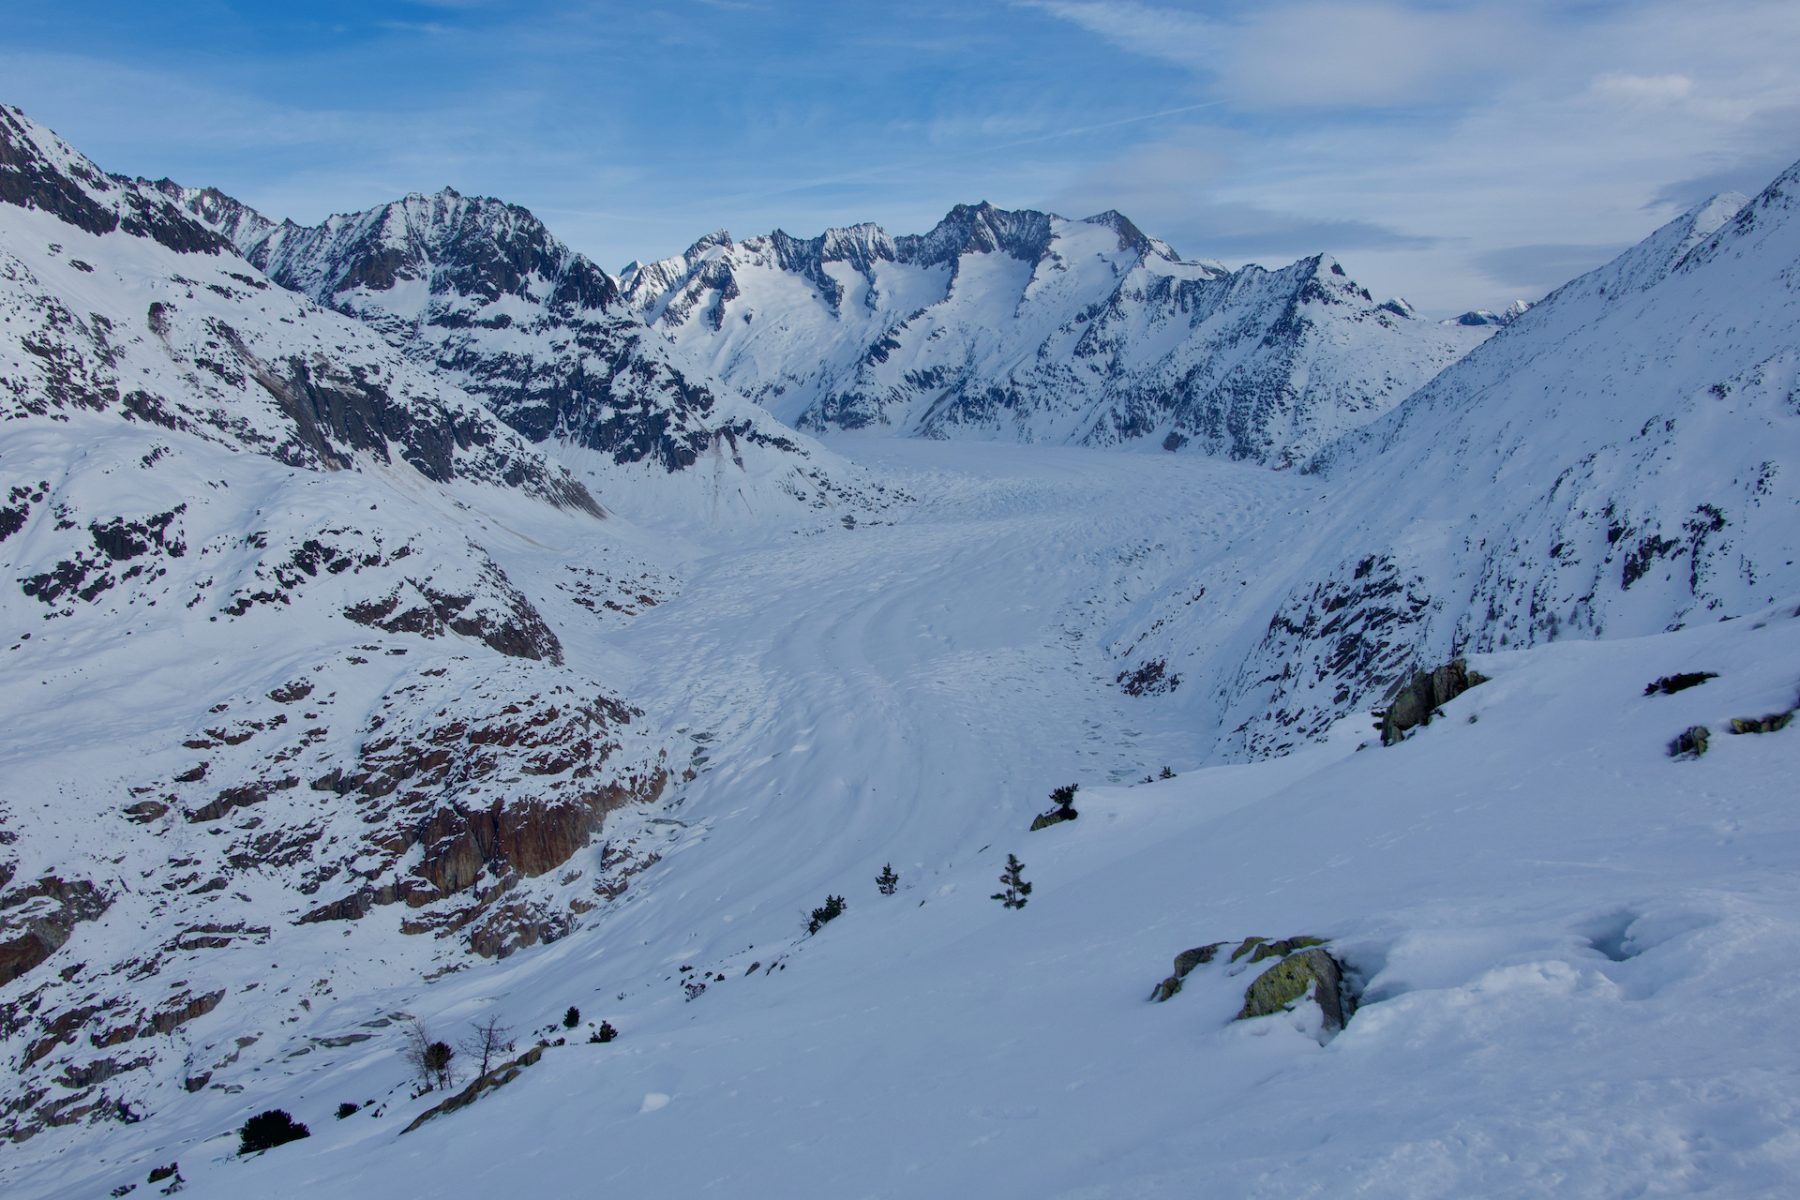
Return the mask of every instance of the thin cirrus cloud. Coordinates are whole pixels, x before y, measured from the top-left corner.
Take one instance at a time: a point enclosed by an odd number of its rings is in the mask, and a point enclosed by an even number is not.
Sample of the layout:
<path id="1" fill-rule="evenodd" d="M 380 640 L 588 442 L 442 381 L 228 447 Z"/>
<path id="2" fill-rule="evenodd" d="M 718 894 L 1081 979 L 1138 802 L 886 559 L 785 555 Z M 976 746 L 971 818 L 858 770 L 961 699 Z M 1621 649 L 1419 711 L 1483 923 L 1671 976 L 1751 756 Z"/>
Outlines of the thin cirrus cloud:
<path id="1" fill-rule="evenodd" d="M 1389 3 L 1307 2 L 1252 6 L 1223 18 L 1125 0 L 1018 0 L 1020 7 L 1036 9 L 1075 24 L 1119 48 L 1210 76 L 1218 93 L 1245 107 L 1272 109 L 1387 107 L 1416 103 L 1448 86 L 1467 87 L 1503 71 L 1532 50 L 1534 30 L 1519 20 L 1517 7 L 1498 10 L 1490 5 L 1451 11 Z"/>

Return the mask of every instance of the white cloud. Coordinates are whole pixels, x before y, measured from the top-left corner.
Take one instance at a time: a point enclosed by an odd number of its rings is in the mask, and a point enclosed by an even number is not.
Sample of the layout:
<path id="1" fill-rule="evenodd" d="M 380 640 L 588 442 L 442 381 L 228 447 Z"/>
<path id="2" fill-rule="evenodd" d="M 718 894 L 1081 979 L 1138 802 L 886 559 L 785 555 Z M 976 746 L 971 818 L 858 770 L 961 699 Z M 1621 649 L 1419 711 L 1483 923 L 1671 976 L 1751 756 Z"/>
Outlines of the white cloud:
<path id="1" fill-rule="evenodd" d="M 1438 313 L 1544 291 L 1663 222 L 1704 188 L 1757 187 L 1800 154 L 1800 6 L 1768 0 L 1720 0 L 1701 9 L 1677 0 L 1572 6 L 1521 0 L 1505 5 L 1281 0 L 1203 20 L 1129 0 L 1045 0 L 1030 6 L 1100 34 L 1117 47 L 1191 72 L 1195 87 L 1227 99 L 1231 116 L 1202 128 L 1159 134 L 1073 176 L 1068 191 L 1092 203 L 1110 187 L 1129 199 L 1118 207 L 1189 253 L 1209 255 L 1208 226 L 1243 256 L 1266 258 L 1341 248 L 1353 273 L 1376 292 L 1400 292 Z"/>

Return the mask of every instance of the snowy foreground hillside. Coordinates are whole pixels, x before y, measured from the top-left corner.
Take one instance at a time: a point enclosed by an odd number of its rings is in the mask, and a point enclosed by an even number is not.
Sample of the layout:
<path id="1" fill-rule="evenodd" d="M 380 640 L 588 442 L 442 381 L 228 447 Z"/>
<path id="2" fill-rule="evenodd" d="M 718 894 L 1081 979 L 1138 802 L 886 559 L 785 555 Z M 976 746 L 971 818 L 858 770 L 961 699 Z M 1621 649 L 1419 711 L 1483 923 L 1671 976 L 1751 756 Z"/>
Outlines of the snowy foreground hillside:
<path id="1" fill-rule="evenodd" d="M 496 968 L 320 1005 L 289 1036 L 356 1033 L 404 1007 L 446 1031 L 495 1013 L 529 1036 L 578 1004 L 587 1023 L 473 1108 L 400 1132 L 439 1096 L 410 1100 L 394 1036 L 271 1063 L 238 1094 L 203 1093 L 159 1120 L 76 1143 L 12 1175 L 11 1195 L 98 1195 L 176 1159 L 192 1196 L 432 1196 L 454 1188 L 536 1195 L 1083 1196 L 1447 1196 L 1789 1195 L 1800 1172 L 1800 1073 L 1783 1029 L 1800 992 L 1790 967 L 1800 949 L 1795 734 L 1724 735 L 1729 718 L 1793 707 L 1800 678 L 1800 622 L 1790 602 L 1766 614 L 1653 638 L 1559 645 L 1475 660 L 1491 678 L 1398 748 L 1369 748 L 1366 722 L 1352 717 L 1326 744 L 1274 762 L 1185 772 L 1165 783 L 1082 788 L 1079 820 L 1033 834 L 985 788 L 981 754 L 955 763 L 936 804 L 883 807 L 822 802 L 736 814 L 722 795 L 686 815 L 716 824 L 680 883 L 646 895 L 602 936 L 565 942 Z M 1204 964 L 1166 1004 L 1147 999 L 1179 951 L 1254 936 L 1318 935 L 1346 966 L 1360 1005 L 1334 1038 L 1308 1002 L 1287 1015 L 1232 1021 L 1258 965 Z M 849 901 L 847 913 L 809 940 L 756 903 L 794 877 Z M 309 1124 L 312 1138 L 236 1159 L 236 1123 L 274 1104 Z M 907 852 L 942 826 L 987 825 L 993 844 L 922 862 Z M 1020 855 L 1035 891 L 1018 912 L 988 900 L 1007 851 Z M 858 755 L 799 743 L 780 754 L 813 757 L 814 775 L 858 771 Z M 1665 742 L 1696 722 L 1716 731 L 1705 758 L 1672 761 Z M 1643 696 L 1649 679 L 1701 668 L 1720 678 L 1675 696 Z M 902 876 L 898 895 L 879 896 L 871 878 L 891 858 Z M 610 1045 L 584 1040 L 601 1017 L 622 1031 Z M 756 853 L 718 847 L 748 833 Z M 341 1101 L 376 1105 L 334 1120 Z"/>
<path id="2" fill-rule="evenodd" d="M 0 109 L 0 1046 L 0 1195 L 26 1197 L 720 1194 L 805 1197 L 1790 1196 L 1800 1189 L 1800 1062 L 1783 1030 L 1800 994 L 1800 808 L 1800 167 L 1754 197 L 1720 196 L 1539 303 L 1477 326 L 1439 326 L 1372 302 L 1324 255 L 1276 273 L 1184 262 L 1122 221 L 962 208 L 922 239 L 860 230 L 716 244 L 613 282 L 514 207 L 444 192 L 303 228 L 273 223 L 214 192 L 112 177 L 15 109 Z M 808 412 L 830 447 L 779 424 L 844 363 L 875 389 Z M 311 1136 L 240 1156 L 238 1128 L 279 1108 Z M 461 1048 L 428 1088 L 406 1050 L 418 1030 Z M 465 1043 L 479 1021 L 511 1029 L 485 1075 Z M 881 358 L 857 339 L 917 301 Z M 1051 350 L 1009 359 L 1007 320 Z M 1076 818 L 1031 828 L 1068 784 Z M 913 437 L 846 436 L 854 413 Z M 1013 854 L 1030 892 L 1001 881 Z"/>

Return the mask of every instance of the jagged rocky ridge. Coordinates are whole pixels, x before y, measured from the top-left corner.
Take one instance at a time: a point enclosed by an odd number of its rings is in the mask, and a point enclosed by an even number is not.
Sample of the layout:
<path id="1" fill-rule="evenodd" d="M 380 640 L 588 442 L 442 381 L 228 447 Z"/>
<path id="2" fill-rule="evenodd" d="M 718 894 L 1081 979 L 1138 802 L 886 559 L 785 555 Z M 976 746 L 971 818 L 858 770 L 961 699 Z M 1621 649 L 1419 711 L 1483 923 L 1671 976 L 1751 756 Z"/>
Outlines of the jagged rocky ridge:
<path id="1" fill-rule="evenodd" d="M 560 936 L 617 890 L 636 860 L 621 839 L 609 876 L 564 867 L 617 807 L 658 797 L 680 768 L 643 715 L 566 657 L 546 605 L 581 613 L 542 579 L 563 565 L 537 544 L 579 547 L 605 537 L 602 509 L 587 488 L 453 384 L 407 360 L 366 327 L 276 285 L 160 191 L 107 175 L 16 109 L 0 109 L 0 541 L 7 576 L 0 600 L 8 682 L 0 825 L 0 1043 L 18 1073 L 0 1101 L 0 1134 L 22 1139 L 49 1125 L 140 1116 L 165 1088 L 196 1088 L 282 1022 L 285 1006 L 317 1000 L 379 958 L 428 971 Z M 590 579 L 580 589 L 590 607 L 609 599 Z"/>
<path id="2" fill-rule="evenodd" d="M 448 188 L 304 227 L 287 220 L 278 224 L 216 190 L 185 188 L 165 180 L 151 186 L 215 229 L 274 281 L 369 325 L 414 361 L 460 386 L 527 438 L 590 449 L 605 468 L 641 466 L 676 475 L 716 458 L 736 466 L 735 487 L 746 477 L 774 476 L 776 489 L 807 507 L 845 505 L 852 511 L 878 506 L 882 498 L 864 492 L 859 472 L 778 424 L 716 380 L 674 361 L 670 346 L 622 304 L 617 284 L 608 274 L 558 240 L 528 210 L 493 199 L 466 197 Z"/>
<path id="3" fill-rule="evenodd" d="M 626 268 L 623 295 L 688 356 L 802 429 L 883 429 L 900 434 L 1100 445 L 1139 443 L 1280 465 L 1302 459 L 1336 436 L 1377 416 L 1492 331 L 1416 320 L 1404 302 L 1377 303 L 1328 255 L 1315 256 L 1277 271 L 1184 260 L 1114 211 L 1080 221 L 984 205 L 955 207 L 929 234 L 895 237 L 867 223 L 801 240 L 780 232 L 735 243 L 723 231 L 704 238 L 678 258 Z"/>

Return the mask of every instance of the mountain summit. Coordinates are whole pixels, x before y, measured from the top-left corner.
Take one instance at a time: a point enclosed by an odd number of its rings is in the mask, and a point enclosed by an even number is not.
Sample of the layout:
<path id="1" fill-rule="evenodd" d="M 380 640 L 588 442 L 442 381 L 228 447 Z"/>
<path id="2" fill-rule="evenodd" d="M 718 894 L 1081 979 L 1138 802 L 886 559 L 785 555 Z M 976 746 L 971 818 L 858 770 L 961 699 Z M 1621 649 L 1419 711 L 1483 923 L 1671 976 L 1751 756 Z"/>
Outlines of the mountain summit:
<path id="1" fill-rule="evenodd" d="M 1278 465 L 1297 461 L 1383 411 L 1492 331 L 1417 322 L 1403 306 L 1378 304 L 1332 259 L 1319 255 L 1274 272 L 1182 259 L 1115 211 L 1080 220 L 984 204 L 955 206 L 928 234 L 895 237 L 866 223 L 801 240 L 780 232 L 739 242 L 715 234 L 674 259 L 628 270 L 622 282 L 625 300 L 673 338 L 687 360 L 715 372 L 790 422 L 811 430 L 878 430 L 916 436 L 1108 445 L 1139 443 Z"/>

